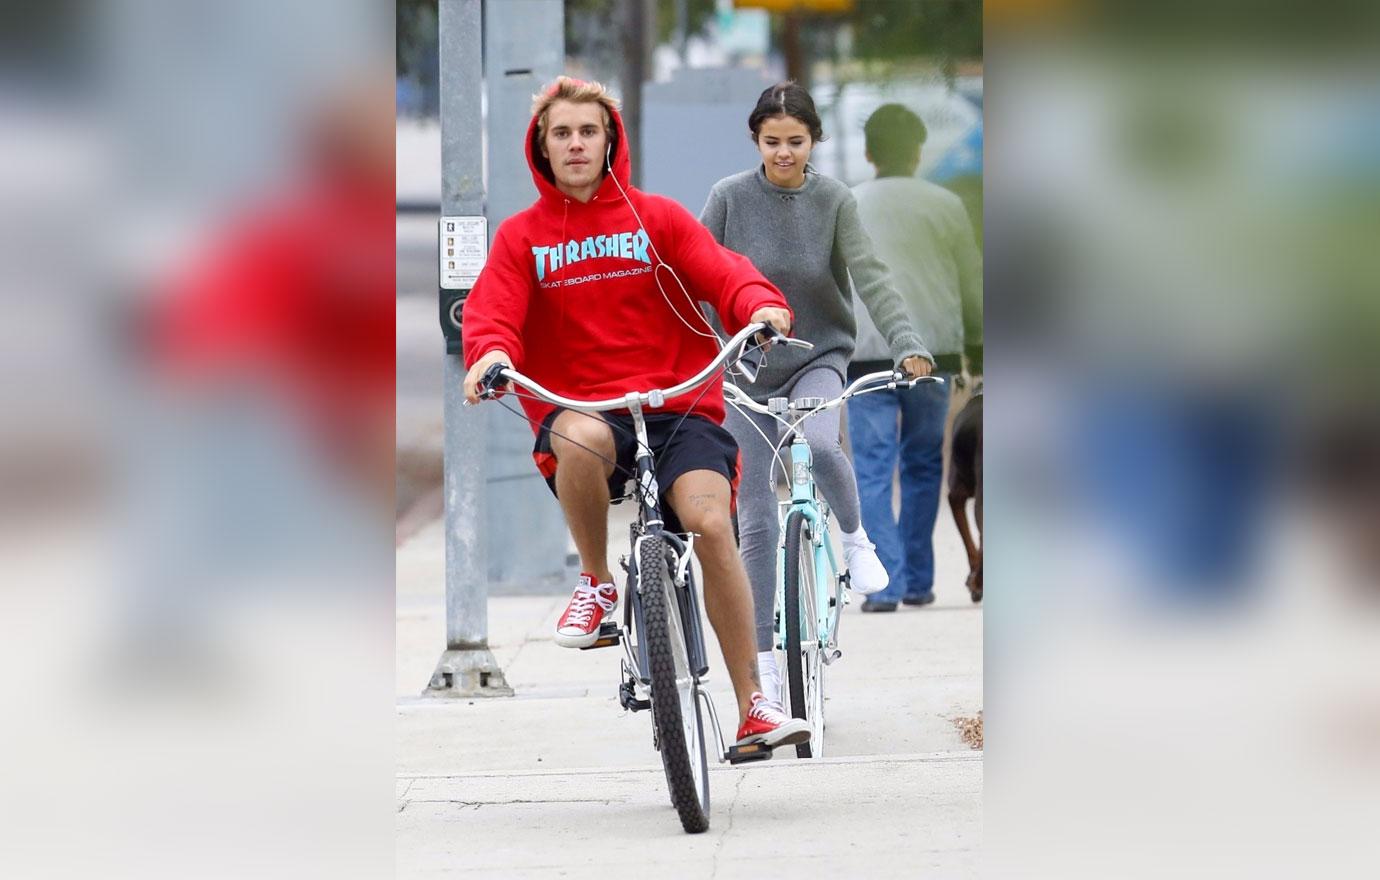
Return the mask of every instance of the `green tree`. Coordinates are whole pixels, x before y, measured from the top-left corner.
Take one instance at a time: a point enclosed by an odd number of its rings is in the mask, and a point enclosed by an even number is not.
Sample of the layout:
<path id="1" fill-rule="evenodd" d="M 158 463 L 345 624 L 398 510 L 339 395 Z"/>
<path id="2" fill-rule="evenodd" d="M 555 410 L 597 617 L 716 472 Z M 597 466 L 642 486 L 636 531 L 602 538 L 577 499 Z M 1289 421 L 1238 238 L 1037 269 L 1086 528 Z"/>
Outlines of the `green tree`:
<path id="1" fill-rule="evenodd" d="M 400 77 L 436 76 L 436 71 L 424 69 L 429 59 L 434 59 L 437 45 L 438 0 L 396 0 L 395 46 L 396 50 L 396 73 Z"/>
<path id="2" fill-rule="evenodd" d="M 843 18 L 853 26 L 853 53 L 858 59 L 887 62 L 924 56 L 937 57 L 949 68 L 959 59 L 982 57 L 983 51 L 982 0 L 857 0 L 854 11 Z"/>
<path id="3" fill-rule="evenodd" d="M 785 54 L 790 57 L 789 39 L 799 40 L 798 51 L 803 58 L 796 63 L 802 71 L 808 71 L 810 61 L 828 59 L 836 62 L 861 61 L 871 70 L 884 76 L 889 69 L 920 59 L 937 60 L 947 79 L 956 76 L 957 61 L 983 57 L 982 1 L 978 0 L 856 0 L 852 11 L 840 14 L 811 14 L 777 15 L 774 28 Z M 852 38 L 847 57 L 839 57 L 839 32 L 846 27 Z M 789 25 L 793 17 L 798 23 L 798 36 L 792 37 Z"/>

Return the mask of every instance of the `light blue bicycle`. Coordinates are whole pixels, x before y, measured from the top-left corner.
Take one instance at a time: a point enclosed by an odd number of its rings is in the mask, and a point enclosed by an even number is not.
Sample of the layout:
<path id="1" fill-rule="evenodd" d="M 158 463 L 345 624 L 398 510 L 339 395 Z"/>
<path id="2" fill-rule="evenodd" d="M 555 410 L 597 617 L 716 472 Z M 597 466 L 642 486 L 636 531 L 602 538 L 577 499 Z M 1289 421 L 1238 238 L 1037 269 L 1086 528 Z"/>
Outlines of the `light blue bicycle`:
<path id="1" fill-rule="evenodd" d="M 811 727 L 810 741 L 796 746 L 798 758 L 823 756 L 825 739 L 825 668 L 842 655 L 838 645 L 840 614 L 849 599 L 847 571 L 840 571 L 829 528 L 829 507 L 816 489 L 810 448 L 798 428 L 809 416 L 838 407 L 854 395 L 910 387 L 922 383 L 944 383 L 940 377 L 904 378 L 900 373 L 880 372 L 859 377 L 835 399 L 772 397 L 766 406 L 751 400 L 745 392 L 730 383 L 723 386 L 727 403 L 775 417 L 790 438 L 790 466 L 788 470 L 778 454 L 775 459 L 790 478 L 791 500 L 782 503 L 774 618 L 775 622 L 774 650 L 783 676 L 783 693 L 775 695 L 794 717 L 806 719 Z"/>

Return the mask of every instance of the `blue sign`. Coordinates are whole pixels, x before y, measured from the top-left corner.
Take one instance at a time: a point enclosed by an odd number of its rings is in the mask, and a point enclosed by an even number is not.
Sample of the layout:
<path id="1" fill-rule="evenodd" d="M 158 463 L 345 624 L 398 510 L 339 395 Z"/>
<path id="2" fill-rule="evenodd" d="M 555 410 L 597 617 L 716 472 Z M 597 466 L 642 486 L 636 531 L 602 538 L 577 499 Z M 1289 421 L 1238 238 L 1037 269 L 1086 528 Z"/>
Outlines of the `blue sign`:
<path id="1" fill-rule="evenodd" d="M 981 176 L 983 172 L 983 124 L 979 122 L 945 153 L 937 165 L 925 177 L 940 184 L 959 177 L 973 175 Z"/>

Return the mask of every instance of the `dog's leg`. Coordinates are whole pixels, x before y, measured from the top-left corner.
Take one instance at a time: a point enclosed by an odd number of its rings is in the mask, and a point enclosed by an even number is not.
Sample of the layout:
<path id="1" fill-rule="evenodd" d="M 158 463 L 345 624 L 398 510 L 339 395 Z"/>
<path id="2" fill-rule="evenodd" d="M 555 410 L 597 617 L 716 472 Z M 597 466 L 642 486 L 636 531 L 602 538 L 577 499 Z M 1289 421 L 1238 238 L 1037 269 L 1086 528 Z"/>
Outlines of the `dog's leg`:
<path id="1" fill-rule="evenodd" d="M 981 438 L 979 435 L 975 456 L 975 470 L 976 482 L 975 507 L 978 541 L 976 565 L 970 577 L 969 587 L 971 596 L 974 602 L 981 601 L 983 593 L 983 450 Z"/>
<path id="2" fill-rule="evenodd" d="M 952 490 L 948 494 L 948 501 L 952 515 L 964 545 L 965 551 L 968 558 L 970 570 L 975 568 L 979 559 L 979 550 L 973 539 L 967 512 L 968 495 Z"/>
<path id="3" fill-rule="evenodd" d="M 981 555 L 981 542 L 983 531 L 983 450 L 980 436 L 975 453 L 975 471 L 976 483 L 975 506 L 976 519 L 979 541 L 979 560 Z"/>

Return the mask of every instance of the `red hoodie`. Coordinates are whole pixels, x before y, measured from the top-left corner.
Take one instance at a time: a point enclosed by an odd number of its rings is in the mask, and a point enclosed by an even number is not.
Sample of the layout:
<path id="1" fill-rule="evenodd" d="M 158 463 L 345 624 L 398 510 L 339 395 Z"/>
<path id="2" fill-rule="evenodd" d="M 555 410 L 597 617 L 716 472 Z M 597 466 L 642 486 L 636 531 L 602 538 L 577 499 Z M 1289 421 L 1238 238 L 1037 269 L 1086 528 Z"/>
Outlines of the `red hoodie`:
<path id="1" fill-rule="evenodd" d="M 789 308 L 782 294 L 743 257 L 720 246 L 691 214 L 671 199 L 638 191 L 629 184 L 630 163 L 620 114 L 611 113 L 617 136 L 612 158 L 613 171 L 645 228 L 645 233 L 608 172 L 588 204 L 566 195 L 549 179 L 550 165 L 537 147 L 535 117 L 529 127 L 526 145 L 528 164 L 540 196 L 532 206 L 501 223 L 487 262 L 463 310 L 464 357 L 467 367 L 492 350 L 504 350 L 515 360 L 514 367 L 553 392 L 579 400 L 618 397 L 628 392 L 670 387 L 694 375 L 717 355 L 720 347 L 669 271 L 655 271 L 658 259 L 676 272 L 693 300 L 711 303 L 730 333 L 736 333 L 760 307 Z M 725 414 L 721 379 L 713 379 L 698 402 L 690 407 L 704 386 L 669 402 L 661 412 L 693 411 L 721 424 Z M 524 399 L 522 404 L 535 429 L 553 407 Z"/>

